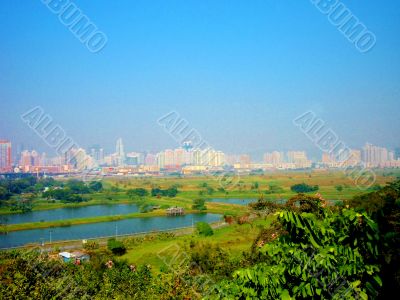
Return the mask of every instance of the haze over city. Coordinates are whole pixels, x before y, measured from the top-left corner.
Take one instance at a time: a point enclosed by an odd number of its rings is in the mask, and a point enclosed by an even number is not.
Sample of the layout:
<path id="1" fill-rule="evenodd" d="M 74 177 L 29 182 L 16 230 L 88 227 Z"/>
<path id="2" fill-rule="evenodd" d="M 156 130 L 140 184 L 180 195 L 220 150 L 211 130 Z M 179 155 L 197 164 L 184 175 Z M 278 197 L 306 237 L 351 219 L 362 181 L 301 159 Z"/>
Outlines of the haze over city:
<path id="1" fill-rule="evenodd" d="M 400 290 L 400 0 L 302 0 L 94 0 L 1 0 L 0 5 L 0 299 L 120 299 L 147 300 L 254 299 L 271 300 L 318 299 L 381 300 L 392 299 Z"/>
<path id="2" fill-rule="evenodd" d="M 107 45 L 98 53 L 90 53 L 58 20 L 41 1 L 7 1 L 1 6 L 0 49 L 0 138 L 13 141 L 14 146 L 22 144 L 24 148 L 52 152 L 21 120 L 20 115 L 36 106 L 40 106 L 75 140 L 86 149 L 97 144 L 109 152 L 114 151 L 116 138 L 122 137 L 126 147 L 135 151 L 159 151 L 180 146 L 157 123 L 157 119 L 174 109 L 215 148 L 228 153 L 249 153 L 261 158 L 264 151 L 300 149 L 309 151 L 315 158 L 322 153 L 293 124 L 292 120 L 310 109 L 322 119 L 352 148 L 360 148 L 367 142 L 392 149 L 399 146 L 400 110 L 398 15 L 400 5 L 397 1 L 377 2 L 356 2 L 347 4 L 377 37 L 376 45 L 367 53 L 360 54 L 350 42 L 308 1 L 290 1 L 291 11 L 283 8 L 288 4 L 278 1 L 255 1 L 251 6 L 237 0 L 233 6 L 230 1 L 174 2 L 154 1 L 150 9 L 146 1 L 120 1 L 116 3 L 76 1 L 80 8 L 108 37 Z"/>

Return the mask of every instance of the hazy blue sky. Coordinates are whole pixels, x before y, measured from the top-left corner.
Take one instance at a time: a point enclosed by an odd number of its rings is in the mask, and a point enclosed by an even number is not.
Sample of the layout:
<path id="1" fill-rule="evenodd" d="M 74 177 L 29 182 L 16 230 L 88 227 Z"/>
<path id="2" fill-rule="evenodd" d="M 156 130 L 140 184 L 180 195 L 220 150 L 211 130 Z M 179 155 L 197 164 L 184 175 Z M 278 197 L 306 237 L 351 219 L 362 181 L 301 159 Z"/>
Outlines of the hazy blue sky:
<path id="1" fill-rule="evenodd" d="M 74 1 L 77 5 L 108 37 L 108 45 L 98 54 L 90 53 L 40 0 L 2 0 L 0 6 L 0 137 L 11 139 L 14 145 L 21 144 L 47 151 L 44 143 L 20 119 L 20 114 L 37 105 L 41 106 L 83 147 L 99 144 L 109 151 L 114 150 L 116 138 L 122 137 L 128 150 L 155 150 L 177 146 L 175 142 L 156 122 L 157 118 L 175 109 L 216 148 L 229 152 L 261 152 L 274 149 L 317 149 L 292 123 L 292 119 L 308 110 L 314 110 L 350 147 L 360 147 L 366 142 L 393 147 L 400 145 L 400 4 L 399 0 L 377 1 L 343 1 L 353 12 L 377 36 L 377 44 L 372 51 L 362 55 L 309 0 L 258 0 L 252 1 L 212 0 Z"/>

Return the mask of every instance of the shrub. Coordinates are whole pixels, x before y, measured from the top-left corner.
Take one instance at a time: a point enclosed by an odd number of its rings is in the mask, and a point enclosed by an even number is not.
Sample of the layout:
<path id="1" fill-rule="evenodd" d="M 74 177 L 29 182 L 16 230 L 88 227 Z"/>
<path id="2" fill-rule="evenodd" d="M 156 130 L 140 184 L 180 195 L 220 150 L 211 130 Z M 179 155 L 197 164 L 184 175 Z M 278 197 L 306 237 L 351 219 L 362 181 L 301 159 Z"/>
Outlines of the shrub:
<path id="1" fill-rule="evenodd" d="M 317 185 L 312 186 L 308 185 L 305 183 L 300 183 L 302 184 L 298 184 L 291 186 L 291 190 L 294 192 L 299 193 L 305 193 L 317 191 L 319 188 L 319 186 Z"/>
<path id="2" fill-rule="evenodd" d="M 86 241 L 88 242 L 84 243 L 83 248 L 87 250 L 94 250 L 99 248 L 99 244 L 95 241 Z"/>
<path id="3" fill-rule="evenodd" d="M 209 224 L 205 222 L 198 222 L 196 225 L 196 230 L 199 235 L 208 236 L 212 236 L 214 234 L 213 230 Z"/>
<path id="4" fill-rule="evenodd" d="M 146 189 L 142 188 L 136 188 L 134 189 L 130 189 L 127 191 L 127 195 L 131 198 L 136 197 L 145 197 L 149 195 L 149 193 Z"/>
<path id="5" fill-rule="evenodd" d="M 126 248 L 124 244 L 120 241 L 118 241 L 114 238 L 112 238 L 108 240 L 107 246 L 110 251 L 114 254 L 117 255 L 122 255 L 126 253 Z"/>
<path id="6" fill-rule="evenodd" d="M 195 199 L 193 201 L 192 209 L 199 210 L 205 210 L 208 208 L 205 205 L 205 199 L 199 198 Z"/>

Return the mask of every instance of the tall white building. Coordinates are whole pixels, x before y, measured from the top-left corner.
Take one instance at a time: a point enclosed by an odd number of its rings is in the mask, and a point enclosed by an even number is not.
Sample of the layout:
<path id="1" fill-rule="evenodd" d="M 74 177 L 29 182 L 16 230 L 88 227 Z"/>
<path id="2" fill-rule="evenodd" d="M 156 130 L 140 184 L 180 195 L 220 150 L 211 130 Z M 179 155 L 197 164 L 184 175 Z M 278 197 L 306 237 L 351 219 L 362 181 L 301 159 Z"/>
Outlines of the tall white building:
<path id="1" fill-rule="evenodd" d="M 122 138 L 119 138 L 116 143 L 116 149 L 117 165 L 119 166 L 123 166 L 125 163 L 125 156 L 124 147 L 123 145 Z"/>
<path id="2" fill-rule="evenodd" d="M 362 157 L 367 167 L 376 167 L 388 161 L 389 161 L 389 152 L 386 148 L 375 146 L 371 144 L 367 143 L 363 148 L 363 153 Z"/>

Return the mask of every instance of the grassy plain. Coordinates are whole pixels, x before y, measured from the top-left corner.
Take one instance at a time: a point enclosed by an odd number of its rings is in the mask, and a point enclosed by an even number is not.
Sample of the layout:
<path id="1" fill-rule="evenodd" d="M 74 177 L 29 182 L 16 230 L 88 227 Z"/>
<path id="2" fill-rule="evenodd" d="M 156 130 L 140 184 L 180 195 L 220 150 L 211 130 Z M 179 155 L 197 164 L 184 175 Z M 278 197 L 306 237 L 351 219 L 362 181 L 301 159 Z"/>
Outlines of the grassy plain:
<path id="1" fill-rule="evenodd" d="M 135 178 L 131 177 L 109 178 L 103 180 L 104 191 L 88 195 L 88 201 L 76 204 L 63 203 L 59 201 L 49 201 L 38 196 L 34 201 L 33 211 L 40 210 L 47 210 L 68 207 L 83 207 L 89 205 L 107 205 L 143 202 L 164 208 L 170 206 L 177 206 L 185 208 L 188 213 L 192 212 L 193 198 L 223 198 L 256 199 L 263 194 L 265 199 L 288 199 L 296 194 L 289 189 L 292 185 L 304 182 L 309 185 L 318 185 L 320 194 L 327 200 L 344 200 L 349 199 L 366 191 L 356 186 L 353 180 L 340 171 L 314 170 L 306 172 L 278 172 L 261 175 L 247 175 L 240 178 L 236 185 L 225 191 L 221 190 L 219 181 L 211 177 L 169 177 Z M 116 216 L 98 216 L 79 219 L 72 219 L 57 221 L 17 224 L 2 226 L 0 230 L 7 231 L 75 225 L 80 224 L 112 221 L 122 219 L 131 218 L 161 216 L 165 214 L 164 209 L 160 209 L 146 213 L 134 213 Z M 147 197 L 139 200 L 129 198 L 126 193 L 127 189 L 144 188 L 150 191 L 154 187 L 167 188 L 175 185 L 179 191 L 178 195 L 174 198 L 164 197 Z M 246 213 L 247 209 L 242 206 L 207 202 L 208 212 L 235 215 Z M 383 185 L 400 175 L 399 170 L 377 170 L 375 184 Z M 281 188 L 280 193 L 270 194 L 265 193 L 272 184 Z M 12 213 L 8 207 L 0 207 L 0 214 L 7 214 Z M 212 188 L 214 192 L 208 193 L 207 187 Z M 338 191 L 337 186 L 342 186 L 342 190 Z"/>

